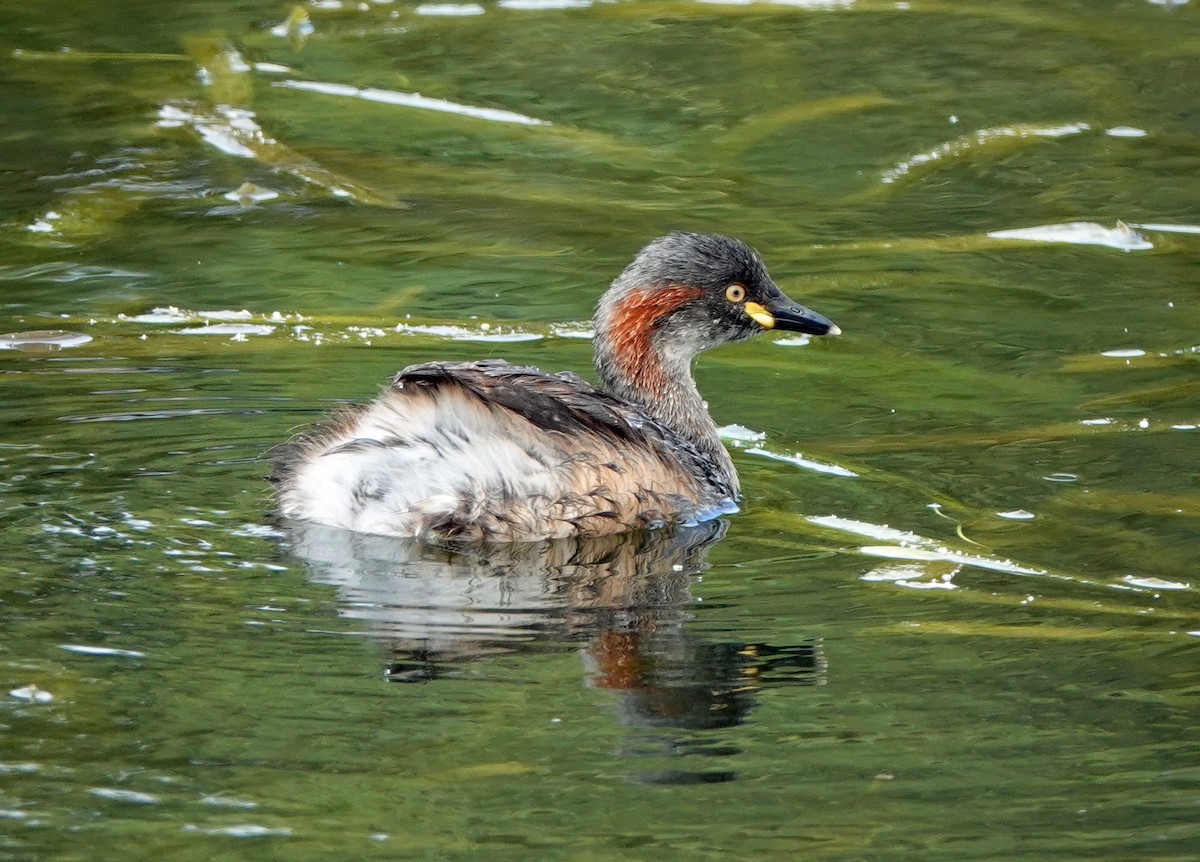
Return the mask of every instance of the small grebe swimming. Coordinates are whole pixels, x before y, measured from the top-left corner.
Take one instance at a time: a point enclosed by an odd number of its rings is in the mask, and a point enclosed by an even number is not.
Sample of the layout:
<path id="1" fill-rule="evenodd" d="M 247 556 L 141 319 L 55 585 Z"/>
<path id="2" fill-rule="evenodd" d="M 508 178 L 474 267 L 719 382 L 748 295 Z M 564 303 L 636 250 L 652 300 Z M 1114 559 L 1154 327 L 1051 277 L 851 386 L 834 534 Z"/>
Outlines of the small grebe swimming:
<path id="1" fill-rule="evenodd" d="M 273 479 L 282 516 L 368 533 L 429 539 L 503 542 L 604 535 L 674 523 L 695 523 L 737 510 L 738 475 L 691 376 L 691 359 L 704 350 L 775 328 L 819 335 L 841 332 L 830 320 L 793 302 L 774 284 L 758 255 L 742 242 L 722 236 L 675 232 L 647 244 L 600 299 L 594 319 L 594 362 L 604 388 L 595 388 L 571 372 L 550 373 L 497 360 L 412 365 L 400 372 L 374 402 L 342 413 L 281 448 Z"/>

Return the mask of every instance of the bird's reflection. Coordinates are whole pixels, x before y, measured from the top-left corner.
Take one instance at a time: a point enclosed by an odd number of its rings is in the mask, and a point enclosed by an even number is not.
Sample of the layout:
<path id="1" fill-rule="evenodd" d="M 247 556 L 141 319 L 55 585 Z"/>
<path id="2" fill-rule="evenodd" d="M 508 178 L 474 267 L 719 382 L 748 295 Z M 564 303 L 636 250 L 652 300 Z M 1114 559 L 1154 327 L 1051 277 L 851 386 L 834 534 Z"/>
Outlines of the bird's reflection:
<path id="1" fill-rule="evenodd" d="M 738 751 L 706 732 L 743 723 L 762 685 L 782 683 L 816 684 L 824 681 L 824 660 L 816 640 L 783 647 L 711 639 L 688 626 L 697 600 L 690 591 L 696 576 L 706 568 L 705 553 L 724 535 L 725 522 L 714 521 L 692 527 L 587 539 L 560 540 L 526 544 L 438 547 L 415 541 L 360 534 L 317 525 L 293 525 L 289 531 L 291 551 L 308 564 L 313 580 L 337 586 L 341 615 L 369 622 L 388 649 L 387 676 L 396 682 L 418 682 L 460 674 L 471 662 L 500 653 L 531 653 L 580 648 L 589 686 L 613 693 L 619 722 L 630 729 L 620 755 L 641 758 L 672 758 L 692 754 L 715 756 Z M 638 769 L 638 780 L 671 783 L 731 780 L 733 770 Z"/>

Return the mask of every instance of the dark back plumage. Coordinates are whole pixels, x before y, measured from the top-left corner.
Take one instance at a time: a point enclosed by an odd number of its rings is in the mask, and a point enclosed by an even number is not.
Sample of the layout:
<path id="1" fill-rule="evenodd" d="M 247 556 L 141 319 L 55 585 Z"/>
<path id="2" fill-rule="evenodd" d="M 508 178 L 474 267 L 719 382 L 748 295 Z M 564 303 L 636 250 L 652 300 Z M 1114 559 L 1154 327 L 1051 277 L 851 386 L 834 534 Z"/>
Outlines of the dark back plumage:
<path id="1" fill-rule="evenodd" d="M 721 465 L 640 407 L 594 387 L 572 373 L 554 374 L 497 360 L 414 365 L 401 371 L 374 404 L 340 413 L 277 451 L 273 476 L 284 516 L 330 522 L 328 517 L 312 518 L 317 509 L 329 509 L 333 498 L 346 498 L 336 506 L 347 515 L 333 526 L 381 532 L 379 521 L 391 518 L 400 526 L 396 534 L 433 538 L 501 541 L 609 534 L 676 521 L 698 521 L 732 509 L 737 491 L 724 481 Z M 418 478 L 435 474 L 453 491 L 432 507 Z M 315 476 L 311 465 L 341 460 L 337 467 Z"/>

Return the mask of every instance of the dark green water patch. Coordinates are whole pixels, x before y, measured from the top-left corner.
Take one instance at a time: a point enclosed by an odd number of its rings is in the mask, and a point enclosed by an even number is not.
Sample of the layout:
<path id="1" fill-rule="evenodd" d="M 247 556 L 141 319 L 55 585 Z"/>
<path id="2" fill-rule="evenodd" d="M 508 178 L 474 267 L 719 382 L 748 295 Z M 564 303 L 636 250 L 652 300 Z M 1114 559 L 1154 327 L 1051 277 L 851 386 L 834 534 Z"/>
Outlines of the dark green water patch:
<path id="1" fill-rule="evenodd" d="M 493 3 L 195 4 L 0 8 L 0 602 L 0 857 L 16 859 L 912 859 L 1179 859 L 1195 857 L 1197 588 L 1200 438 L 1196 105 L 1200 30 L 1194 3 L 622 3 Z M 333 406 L 370 397 L 391 372 L 415 361 L 495 357 L 589 374 L 588 316 L 599 293 L 644 242 L 674 227 L 729 232 L 758 246 L 782 288 L 836 320 L 846 335 L 807 344 L 766 337 L 700 358 L 696 374 L 718 424 L 727 427 L 745 492 L 741 512 L 707 534 L 638 537 L 609 546 L 511 549 L 458 557 L 343 533 L 288 530 L 271 520 L 264 453 Z"/>

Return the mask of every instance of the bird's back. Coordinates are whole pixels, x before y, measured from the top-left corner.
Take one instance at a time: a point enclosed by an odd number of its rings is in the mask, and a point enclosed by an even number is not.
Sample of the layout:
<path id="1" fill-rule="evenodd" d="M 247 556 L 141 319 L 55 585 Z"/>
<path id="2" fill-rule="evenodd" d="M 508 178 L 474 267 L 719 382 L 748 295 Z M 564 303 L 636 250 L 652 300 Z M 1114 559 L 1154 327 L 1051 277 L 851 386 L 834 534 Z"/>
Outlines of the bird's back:
<path id="1" fill-rule="evenodd" d="M 374 403 L 351 409 L 283 447 L 275 467 L 280 512 L 283 516 L 384 535 L 483 541 L 512 541 L 609 534 L 674 522 L 692 523 L 734 510 L 735 493 L 711 458 L 635 405 L 595 388 L 571 373 L 551 374 L 499 361 L 465 363 L 433 363 L 406 367 Z"/>

